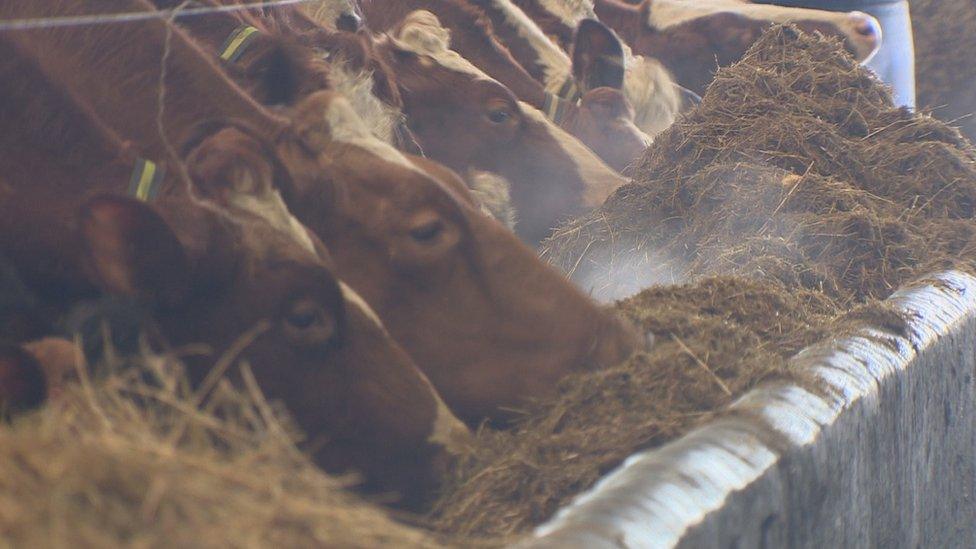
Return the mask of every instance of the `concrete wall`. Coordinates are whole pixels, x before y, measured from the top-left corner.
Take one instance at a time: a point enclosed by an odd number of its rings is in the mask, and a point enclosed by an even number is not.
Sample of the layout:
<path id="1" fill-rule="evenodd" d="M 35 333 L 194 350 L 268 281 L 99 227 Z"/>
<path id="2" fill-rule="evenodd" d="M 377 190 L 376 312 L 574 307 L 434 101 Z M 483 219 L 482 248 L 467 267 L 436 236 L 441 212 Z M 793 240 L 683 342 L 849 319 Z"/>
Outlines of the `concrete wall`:
<path id="1" fill-rule="evenodd" d="M 890 303 L 912 315 L 907 338 L 869 325 L 856 335 L 815 345 L 796 356 L 794 365 L 825 386 L 814 392 L 786 382 L 756 388 L 733 405 L 731 413 L 659 449 L 635 455 L 536 532 L 523 546 L 536 548 L 665 547 L 711 547 L 729 549 L 756 547 L 976 547 L 976 391 L 973 380 L 976 369 L 976 279 L 956 271 L 930 277 L 892 296 Z"/>

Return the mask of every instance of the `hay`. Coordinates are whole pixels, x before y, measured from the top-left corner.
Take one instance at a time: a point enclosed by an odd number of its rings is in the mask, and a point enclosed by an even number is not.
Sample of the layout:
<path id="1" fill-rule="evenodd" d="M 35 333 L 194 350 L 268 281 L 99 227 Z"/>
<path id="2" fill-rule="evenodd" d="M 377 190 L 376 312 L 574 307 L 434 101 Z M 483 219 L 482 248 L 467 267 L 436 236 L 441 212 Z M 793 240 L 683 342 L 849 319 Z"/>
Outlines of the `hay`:
<path id="1" fill-rule="evenodd" d="M 879 300 L 923 272 L 953 266 L 976 271 L 973 216 L 976 211 L 976 153 L 958 132 L 933 119 L 893 107 L 887 91 L 831 41 L 798 34 L 797 30 L 782 26 L 767 33 L 736 66 L 721 70 L 698 109 L 659 137 L 637 165 L 635 182 L 618 190 L 601 208 L 559 229 L 544 245 L 543 256 L 602 298 L 620 298 L 658 281 L 686 281 L 682 286 L 646 290 L 618 304 L 619 309 L 657 337 L 654 349 L 614 368 L 570 376 L 560 384 L 558 397 L 530 405 L 514 431 L 480 433 L 481 453 L 463 465 L 433 513 L 443 530 L 467 534 L 515 536 L 543 521 L 636 450 L 663 444 L 718 413 L 738 396 L 766 379 L 791 376 L 786 360 L 803 347 L 867 320 L 903 330 L 903 320 Z"/>
<path id="2" fill-rule="evenodd" d="M 935 117 L 957 124 L 970 139 L 976 139 L 976 78 L 976 58 L 972 54 L 976 49 L 976 4 L 970 0 L 912 0 L 911 5 L 916 51 L 916 71 L 918 106 L 933 110 Z"/>
<path id="3" fill-rule="evenodd" d="M 58 401 L 0 431 L 0 539 L 14 547 L 107 547 L 130 546 L 226 547 L 317 546 L 356 547 L 438 547 L 437 538 L 397 523 L 379 509 L 343 491 L 348 483 L 323 474 L 295 449 L 292 436 L 258 393 L 238 391 L 225 383 L 198 408 L 174 363 L 150 358 L 143 369 L 112 375 L 102 383 L 70 386 Z"/>

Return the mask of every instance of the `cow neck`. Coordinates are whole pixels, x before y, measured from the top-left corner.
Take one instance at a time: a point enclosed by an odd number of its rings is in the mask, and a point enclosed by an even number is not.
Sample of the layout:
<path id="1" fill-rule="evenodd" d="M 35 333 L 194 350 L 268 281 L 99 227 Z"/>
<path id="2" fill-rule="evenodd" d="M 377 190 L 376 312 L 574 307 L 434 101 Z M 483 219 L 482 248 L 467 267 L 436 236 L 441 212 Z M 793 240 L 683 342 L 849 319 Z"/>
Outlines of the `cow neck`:
<path id="1" fill-rule="evenodd" d="M 514 0 L 515 4 L 521 8 L 542 30 L 548 36 L 552 38 L 566 51 L 571 51 L 575 29 L 581 17 L 567 18 L 549 9 L 549 6 L 535 0 Z"/>
<path id="2" fill-rule="evenodd" d="M 92 107 L 94 112 L 125 139 L 138 142 L 154 158 L 168 158 L 170 150 L 166 143 L 176 148 L 202 120 L 236 119 L 272 136 L 282 130 L 285 122 L 272 115 L 221 73 L 219 67 L 200 50 L 184 32 L 167 22 L 156 19 L 131 23 L 33 30 L 15 33 L 14 40 L 35 58 L 41 70 L 51 79 L 70 89 Z M 30 3 L 7 2 L 0 10 L 5 15 L 18 17 L 91 14 L 90 2 L 61 2 L 42 13 L 29 7 Z M 163 140 L 157 122 L 161 53 L 169 31 L 170 35 L 170 52 L 166 68 L 165 115 L 163 119 Z M 114 12 L 150 10 L 152 5 L 141 0 L 109 0 L 98 3 L 99 9 Z"/>
<path id="3" fill-rule="evenodd" d="M 596 0 L 595 5 L 595 11 L 600 21 L 618 33 L 625 42 L 632 44 L 636 41 L 641 29 L 647 23 L 642 20 L 641 9 L 637 6 L 623 3 L 616 0 Z"/>
<path id="4" fill-rule="evenodd" d="M 519 22 L 511 20 L 511 14 L 495 0 L 468 0 L 484 11 L 491 21 L 496 36 L 512 55 L 533 78 L 539 81 L 546 81 L 547 72 L 543 57 L 532 42 L 532 37 L 525 36 L 525 31 L 519 28 Z"/>
<path id="5" fill-rule="evenodd" d="M 105 190 L 119 191 L 128 190 L 131 195 L 147 201 L 156 197 L 161 191 L 165 177 L 165 164 L 158 158 L 141 157 L 99 118 L 87 104 L 69 89 L 50 79 L 41 71 L 33 59 L 8 40 L 11 35 L 0 35 L 0 80 L 11 83 L 0 88 L 0 114 L 5 123 L 1 139 L 9 142 L 3 148 L 28 148 L 49 159 L 47 163 L 59 165 L 70 171 L 84 187 L 106 185 Z M 92 181 L 98 178 L 88 173 L 93 169 L 106 181 Z"/>
<path id="6" fill-rule="evenodd" d="M 219 52 L 227 51 L 232 34 L 239 33 L 244 29 L 250 28 L 257 32 L 265 31 L 256 21 L 239 12 L 232 13 L 222 12 L 182 18 L 178 20 L 179 26 L 186 30 L 192 37 L 205 45 L 207 49 Z M 153 2 L 159 9 L 171 9 L 176 7 L 182 2 L 174 0 L 154 0 Z M 206 6 L 218 5 L 211 1 L 199 2 Z M 240 55 L 244 50 L 238 47 L 235 51 Z"/>

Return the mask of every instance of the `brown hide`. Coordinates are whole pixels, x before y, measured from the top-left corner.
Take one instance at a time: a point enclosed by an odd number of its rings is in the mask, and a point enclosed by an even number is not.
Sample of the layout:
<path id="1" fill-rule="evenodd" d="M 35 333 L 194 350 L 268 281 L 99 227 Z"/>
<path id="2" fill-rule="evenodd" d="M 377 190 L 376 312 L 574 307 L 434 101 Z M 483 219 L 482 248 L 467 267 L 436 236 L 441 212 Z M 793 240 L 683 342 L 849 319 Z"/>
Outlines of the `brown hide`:
<path id="1" fill-rule="evenodd" d="M 258 31 L 251 36 L 235 58 L 217 61 L 231 77 L 259 102 L 266 105 L 289 105 L 309 94 L 329 87 L 328 64 L 312 50 L 301 45 L 298 41 L 277 32 L 266 18 L 257 17 L 246 11 L 238 11 L 179 18 L 176 22 L 189 33 L 202 47 L 216 58 L 220 56 L 233 33 L 244 26 L 254 27 Z M 153 4 L 160 9 L 170 9 L 179 5 L 179 0 L 154 0 Z M 213 0 L 202 1 L 203 6 L 213 6 L 221 4 Z"/>

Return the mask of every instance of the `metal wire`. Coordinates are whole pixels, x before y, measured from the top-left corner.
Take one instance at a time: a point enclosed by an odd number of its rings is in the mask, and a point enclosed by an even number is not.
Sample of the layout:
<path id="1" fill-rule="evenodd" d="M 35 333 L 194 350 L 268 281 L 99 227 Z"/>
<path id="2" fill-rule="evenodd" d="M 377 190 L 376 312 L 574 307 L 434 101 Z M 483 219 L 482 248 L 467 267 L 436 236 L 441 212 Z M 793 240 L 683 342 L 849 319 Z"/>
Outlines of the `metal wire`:
<path id="1" fill-rule="evenodd" d="M 209 6 L 183 9 L 177 8 L 153 11 L 118 13 L 55 17 L 0 20 L 0 31 L 20 30 L 106 24 L 132 22 L 156 19 L 166 19 L 190 17 L 198 15 L 239 11 L 260 8 L 306 3 L 314 0 L 267 0 L 253 3 L 219 6 Z"/>

